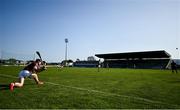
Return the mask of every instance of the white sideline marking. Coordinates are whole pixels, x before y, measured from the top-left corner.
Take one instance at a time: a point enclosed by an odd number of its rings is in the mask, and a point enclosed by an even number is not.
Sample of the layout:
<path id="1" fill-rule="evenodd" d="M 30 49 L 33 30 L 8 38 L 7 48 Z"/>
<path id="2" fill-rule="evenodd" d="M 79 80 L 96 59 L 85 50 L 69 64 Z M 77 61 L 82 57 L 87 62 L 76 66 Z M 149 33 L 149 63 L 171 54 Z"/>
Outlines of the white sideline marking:
<path id="1" fill-rule="evenodd" d="M 133 99 L 138 100 L 144 101 L 152 103 L 160 104 L 167 105 L 179 108 L 180 106 L 178 105 L 164 103 L 159 101 L 155 101 L 139 97 L 135 97 L 131 96 L 122 95 L 111 93 L 101 91 L 90 89 L 83 88 L 70 86 L 60 84 L 49 82 L 45 82 L 45 83 L 53 85 L 60 86 L 68 88 L 77 89 L 78 90 L 87 91 L 91 92 L 98 93 L 111 96 L 115 96 L 120 97 Z M 17 78 L 17 77 L 10 75 L 0 74 L 0 76 L 2 76 L 12 78 Z"/>

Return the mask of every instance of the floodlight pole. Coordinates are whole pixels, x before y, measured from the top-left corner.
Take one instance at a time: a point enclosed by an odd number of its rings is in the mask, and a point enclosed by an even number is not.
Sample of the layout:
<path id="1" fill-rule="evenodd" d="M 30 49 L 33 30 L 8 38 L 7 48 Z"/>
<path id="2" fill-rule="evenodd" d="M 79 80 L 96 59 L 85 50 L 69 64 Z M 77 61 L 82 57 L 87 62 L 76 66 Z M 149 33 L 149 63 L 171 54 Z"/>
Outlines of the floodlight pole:
<path id="1" fill-rule="evenodd" d="M 67 47 L 68 39 L 66 37 L 65 39 L 66 46 L 65 51 L 65 66 L 67 66 Z"/>

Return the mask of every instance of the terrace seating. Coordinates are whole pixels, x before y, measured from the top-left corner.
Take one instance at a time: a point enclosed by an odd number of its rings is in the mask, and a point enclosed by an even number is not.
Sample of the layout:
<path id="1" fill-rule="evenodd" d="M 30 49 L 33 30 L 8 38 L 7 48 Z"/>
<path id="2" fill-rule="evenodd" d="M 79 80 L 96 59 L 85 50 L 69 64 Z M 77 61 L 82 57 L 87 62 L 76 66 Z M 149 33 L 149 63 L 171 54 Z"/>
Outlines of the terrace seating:
<path id="1" fill-rule="evenodd" d="M 104 67 L 121 68 L 144 68 L 159 69 L 163 69 L 167 67 L 168 63 L 170 60 L 171 55 L 167 53 L 167 52 L 163 50 L 158 50 L 160 51 L 150 51 L 136 52 L 118 53 L 100 54 L 96 54 L 95 56 L 99 57 L 104 59 Z M 107 65 L 109 66 L 106 66 Z"/>

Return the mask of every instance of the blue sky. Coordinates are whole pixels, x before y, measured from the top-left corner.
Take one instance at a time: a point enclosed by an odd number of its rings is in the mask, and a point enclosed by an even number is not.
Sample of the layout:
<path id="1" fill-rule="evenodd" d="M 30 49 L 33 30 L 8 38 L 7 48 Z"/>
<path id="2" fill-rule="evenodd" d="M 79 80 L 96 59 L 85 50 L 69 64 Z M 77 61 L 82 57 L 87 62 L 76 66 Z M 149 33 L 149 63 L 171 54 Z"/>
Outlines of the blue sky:
<path id="1" fill-rule="evenodd" d="M 50 62 L 61 61 L 65 58 L 65 44 L 64 39 L 69 38 L 68 49 L 68 58 L 75 60 L 78 58 L 84 61 L 89 56 L 93 56 L 96 54 L 130 52 L 134 51 L 165 50 L 172 55 L 172 58 L 180 58 L 180 5 L 180 0 L 0 0 L 0 47 L 1 51 L 24 55 L 30 55 L 37 50 L 40 51 L 44 59 Z M 179 50 L 176 50 L 177 47 Z"/>

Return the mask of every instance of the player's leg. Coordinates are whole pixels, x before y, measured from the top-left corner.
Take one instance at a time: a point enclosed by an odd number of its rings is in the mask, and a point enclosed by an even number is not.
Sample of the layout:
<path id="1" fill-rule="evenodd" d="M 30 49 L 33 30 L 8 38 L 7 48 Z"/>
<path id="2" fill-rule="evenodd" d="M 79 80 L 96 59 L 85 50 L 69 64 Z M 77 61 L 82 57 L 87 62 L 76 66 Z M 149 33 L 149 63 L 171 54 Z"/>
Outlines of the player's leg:
<path id="1" fill-rule="evenodd" d="M 32 75 L 31 73 L 32 78 L 34 79 L 37 84 L 43 84 L 43 82 L 39 81 L 38 75 L 33 73 Z"/>
<path id="2" fill-rule="evenodd" d="M 22 76 L 20 79 L 19 77 L 19 82 L 15 82 L 14 85 L 14 86 L 18 87 L 22 87 L 24 84 L 24 80 L 25 80 Z"/>
<path id="3" fill-rule="evenodd" d="M 11 83 L 9 87 L 12 92 L 14 89 L 14 87 L 22 87 L 24 83 L 24 79 L 25 78 L 21 77 L 19 78 L 19 82 L 17 82 Z"/>
<path id="4" fill-rule="evenodd" d="M 174 73 L 174 69 L 175 68 L 171 67 L 172 73 Z"/>
<path id="5" fill-rule="evenodd" d="M 14 89 L 14 86 L 18 87 L 22 87 L 24 83 L 24 78 L 29 74 L 26 74 L 30 72 L 28 71 L 22 70 L 19 74 L 19 79 L 18 80 L 20 81 L 12 83 L 11 83 L 9 87 L 11 91 Z"/>
<path id="6" fill-rule="evenodd" d="M 178 73 L 177 68 L 175 69 L 176 73 Z"/>

